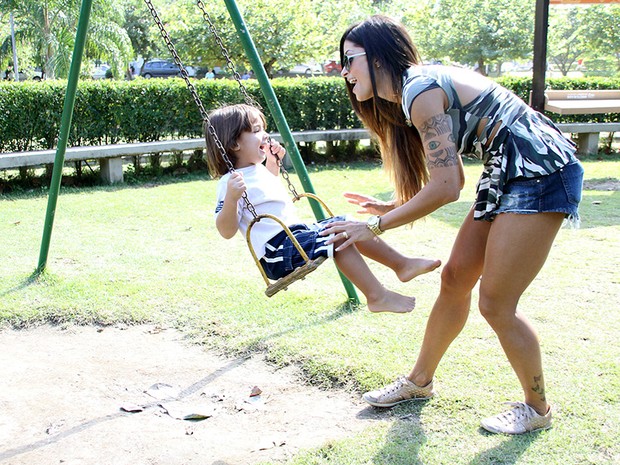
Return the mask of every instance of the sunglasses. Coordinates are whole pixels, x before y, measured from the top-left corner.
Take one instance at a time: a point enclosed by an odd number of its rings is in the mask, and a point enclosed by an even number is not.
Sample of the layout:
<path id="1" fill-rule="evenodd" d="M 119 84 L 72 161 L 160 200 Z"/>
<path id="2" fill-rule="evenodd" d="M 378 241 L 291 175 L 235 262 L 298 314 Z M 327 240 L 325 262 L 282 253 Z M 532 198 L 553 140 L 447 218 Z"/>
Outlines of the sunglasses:
<path id="1" fill-rule="evenodd" d="M 342 66 L 348 71 L 349 71 L 354 58 L 360 56 L 366 55 L 366 52 L 361 52 L 356 54 L 348 55 L 343 55 L 343 59 Z"/>

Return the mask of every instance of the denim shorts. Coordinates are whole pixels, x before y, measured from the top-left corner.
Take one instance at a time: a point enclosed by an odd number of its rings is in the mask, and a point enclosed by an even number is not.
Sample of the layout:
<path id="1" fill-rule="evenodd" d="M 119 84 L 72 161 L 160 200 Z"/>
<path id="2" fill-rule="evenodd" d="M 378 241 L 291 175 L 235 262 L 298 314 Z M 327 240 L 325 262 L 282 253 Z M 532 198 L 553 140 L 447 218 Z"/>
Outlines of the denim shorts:
<path id="1" fill-rule="evenodd" d="M 578 205 L 581 200 L 584 170 L 580 162 L 576 159 L 559 170 L 549 175 L 532 178 L 519 178 L 509 181 L 504 187 L 504 191 L 499 201 L 499 207 L 493 214 L 507 213 L 530 214 L 549 212 L 563 212 L 571 225 L 578 226 L 579 222 Z"/>

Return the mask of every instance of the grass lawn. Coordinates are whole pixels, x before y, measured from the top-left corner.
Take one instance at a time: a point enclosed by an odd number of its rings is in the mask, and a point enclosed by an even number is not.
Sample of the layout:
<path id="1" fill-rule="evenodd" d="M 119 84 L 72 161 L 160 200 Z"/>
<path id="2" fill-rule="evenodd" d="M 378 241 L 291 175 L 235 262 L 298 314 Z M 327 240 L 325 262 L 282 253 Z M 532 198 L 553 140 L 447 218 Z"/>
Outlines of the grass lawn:
<path id="1" fill-rule="evenodd" d="M 264 283 L 240 236 L 227 242 L 218 235 L 212 220 L 216 181 L 195 177 L 137 185 L 63 190 L 58 202 L 47 270 L 38 280 L 29 279 L 37 264 L 47 201 L 45 193 L 33 192 L 0 197 L 0 326 L 24 327 L 47 322 L 62 324 L 160 323 L 176 327 L 202 345 L 232 354 L 263 350 L 274 364 L 299 363 L 311 383 L 361 392 L 377 387 L 410 370 L 421 343 L 426 320 L 439 288 L 439 270 L 404 284 L 378 264 L 370 266 L 387 287 L 417 296 L 417 308 L 408 315 L 370 314 L 364 306 L 350 307 L 334 265 L 328 262 L 307 278 L 268 300 L 264 295 Z M 394 407 L 386 421 L 370 422 L 364 433 L 297 456 L 289 464 L 620 464 L 620 191 L 607 189 L 610 181 L 620 181 L 620 158 L 616 155 L 584 160 L 587 184 L 581 207 L 582 229 L 561 229 L 544 269 L 522 298 L 521 307 L 538 329 L 542 347 L 548 396 L 557 411 L 553 430 L 516 437 L 486 434 L 478 428 L 480 418 L 497 413 L 503 401 L 521 400 L 520 388 L 492 330 L 473 306 L 468 323 L 444 358 L 436 375 L 437 397 L 425 402 Z M 471 202 L 480 164 L 466 163 L 467 184 L 459 200 L 409 227 L 389 232 L 383 236 L 390 244 L 410 255 L 447 260 L 457 229 Z M 389 183 L 377 165 L 361 164 L 347 166 L 309 167 L 314 188 L 334 212 L 356 214 L 341 195 L 344 190 L 390 197 Z M 302 206 L 308 219 L 311 210 Z"/>

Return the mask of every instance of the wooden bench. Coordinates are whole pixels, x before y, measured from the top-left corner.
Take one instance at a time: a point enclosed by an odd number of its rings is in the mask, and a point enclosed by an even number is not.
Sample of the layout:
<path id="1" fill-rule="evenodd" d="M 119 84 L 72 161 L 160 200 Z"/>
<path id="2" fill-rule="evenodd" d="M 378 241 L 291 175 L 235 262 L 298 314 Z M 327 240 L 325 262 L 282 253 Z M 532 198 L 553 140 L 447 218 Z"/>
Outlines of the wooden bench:
<path id="1" fill-rule="evenodd" d="M 590 114 L 613 113 L 620 113 L 620 90 L 547 90 L 545 93 L 545 110 L 562 115 L 573 114 Z"/>
<path id="2" fill-rule="evenodd" d="M 92 160 L 99 160 L 100 172 L 103 182 L 111 184 L 123 181 L 123 157 L 202 150 L 207 147 L 203 138 L 141 143 L 121 144 L 67 148 L 65 154 L 65 162 L 70 162 Z M 0 153 L 0 170 L 12 169 L 16 168 L 41 166 L 54 163 L 57 150 L 44 150 L 42 151 Z M 292 132 L 293 137 L 296 142 L 307 142 L 370 139 L 369 133 L 364 129 L 344 129 L 342 130 L 308 131 Z M 271 136 L 281 142 L 282 138 L 277 132 Z M 290 167 L 290 160 L 286 165 Z"/>
<path id="3" fill-rule="evenodd" d="M 545 91 L 545 110 L 562 115 L 586 114 L 620 113 L 620 90 L 550 90 Z M 559 125 L 564 132 L 578 134 L 577 146 L 579 154 L 589 154 L 598 152 L 600 132 L 613 132 L 620 131 L 620 121 L 611 123 L 583 123 L 563 124 Z"/>
<path id="4" fill-rule="evenodd" d="M 92 160 L 98 160 L 100 168 L 100 174 L 104 182 L 111 184 L 123 181 L 123 157 L 202 150 L 206 149 L 204 138 L 197 138 L 143 143 L 121 144 L 67 148 L 65 155 L 65 162 L 70 162 Z M 566 133 L 575 133 L 579 135 L 579 145 L 587 152 L 597 152 L 599 133 L 604 132 L 620 132 L 620 122 L 613 123 L 570 123 L 558 124 L 559 129 Z M 0 170 L 40 166 L 54 163 L 56 150 L 4 153 L 0 153 Z M 320 130 L 293 132 L 293 137 L 296 142 L 307 142 L 364 140 L 371 139 L 367 129 L 341 129 L 339 130 Z M 282 138 L 277 132 L 271 136 L 281 142 Z M 290 160 L 285 166 L 290 167 Z"/>
<path id="5" fill-rule="evenodd" d="M 577 150 L 579 154 L 594 154 L 598 153 L 600 133 L 607 133 L 620 132 L 620 120 L 619 122 L 605 123 L 561 123 L 557 125 L 562 132 L 566 133 L 577 134 Z"/>

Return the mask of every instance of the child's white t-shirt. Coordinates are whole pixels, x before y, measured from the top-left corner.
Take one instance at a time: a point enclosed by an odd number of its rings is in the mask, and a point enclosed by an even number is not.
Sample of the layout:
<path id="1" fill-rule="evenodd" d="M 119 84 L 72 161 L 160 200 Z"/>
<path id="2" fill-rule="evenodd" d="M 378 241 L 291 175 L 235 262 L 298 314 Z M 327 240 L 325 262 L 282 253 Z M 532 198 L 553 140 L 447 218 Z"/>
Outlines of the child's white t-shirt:
<path id="1" fill-rule="evenodd" d="M 281 220 L 287 226 L 300 223 L 296 210 L 288 193 L 278 177 L 273 175 L 264 165 L 258 164 L 235 170 L 242 174 L 247 188 L 246 192 L 249 200 L 255 208 L 257 215 L 265 213 L 270 214 Z M 260 221 L 251 227 L 251 239 L 252 245 L 258 257 L 262 258 L 265 253 L 265 244 L 283 229 L 277 222 L 267 218 Z M 242 197 L 238 203 L 238 210 L 239 228 L 244 238 L 249 224 L 254 218 L 247 208 Z M 216 190 L 217 200 L 215 212 L 216 217 L 222 208 L 225 196 L 230 173 L 226 173 L 218 182 Z"/>

